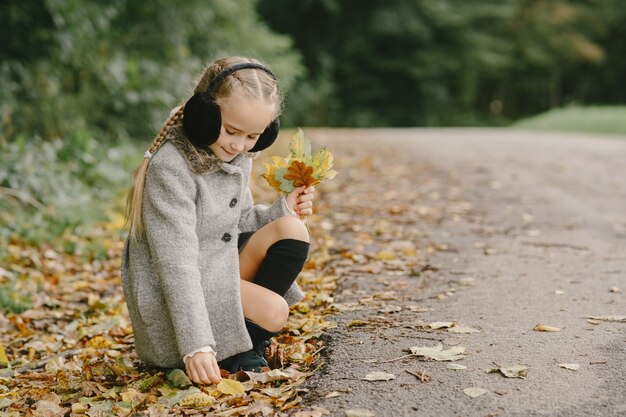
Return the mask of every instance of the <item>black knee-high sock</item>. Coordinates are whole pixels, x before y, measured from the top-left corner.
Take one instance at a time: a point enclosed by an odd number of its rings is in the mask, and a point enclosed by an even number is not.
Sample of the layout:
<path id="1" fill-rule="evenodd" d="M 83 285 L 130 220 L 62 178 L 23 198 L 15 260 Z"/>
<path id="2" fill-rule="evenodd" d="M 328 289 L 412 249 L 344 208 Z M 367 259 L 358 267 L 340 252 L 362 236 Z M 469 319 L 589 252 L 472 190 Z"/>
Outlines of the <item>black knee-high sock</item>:
<path id="1" fill-rule="evenodd" d="M 253 281 L 255 283 L 273 291 L 283 297 L 293 283 L 303 267 L 307 257 L 310 244 L 304 241 L 293 239 L 283 239 L 276 242 L 268 248 L 267 253 L 258 270 Z"/>

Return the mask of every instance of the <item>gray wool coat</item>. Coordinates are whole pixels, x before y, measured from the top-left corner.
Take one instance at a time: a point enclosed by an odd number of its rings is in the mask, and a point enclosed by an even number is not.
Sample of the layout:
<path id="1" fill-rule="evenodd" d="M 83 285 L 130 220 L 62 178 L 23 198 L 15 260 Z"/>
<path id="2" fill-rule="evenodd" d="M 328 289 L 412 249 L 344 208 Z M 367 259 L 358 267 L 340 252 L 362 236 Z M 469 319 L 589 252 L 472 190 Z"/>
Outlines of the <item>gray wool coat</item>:
<path id="1" fill-rule="evenodd" d="M 229 163 L 222 162 L 209 151 L 201 151 L 191 145 L 184 135 L 182 127 L 179 123 L 168 132 L 168 139 L 152 157 L 146 174 L 142 208 L 145 231 L 137 242 L 127 239 L 123 254 L 121 274 L 123 289 L 134 333 L 136 350 L 139 358 L 150 364 L 166 368 L 184 368 L 183 356 L 198 348 L 209 345 L 216 349 L 218 361 L 252 348 L 251 341 L 246 330 L 240 296 L 240 281 L 237 237 L 240 232 L 253 231 L 282 216 L 292 215 L 283 196 L 270 206 L 254 205 L 248 185 L 252 162 L 252 154 L 240 155 Z M 284 298 L 291 305 L 301 300 L 304 295 L 295 282 Z"/>

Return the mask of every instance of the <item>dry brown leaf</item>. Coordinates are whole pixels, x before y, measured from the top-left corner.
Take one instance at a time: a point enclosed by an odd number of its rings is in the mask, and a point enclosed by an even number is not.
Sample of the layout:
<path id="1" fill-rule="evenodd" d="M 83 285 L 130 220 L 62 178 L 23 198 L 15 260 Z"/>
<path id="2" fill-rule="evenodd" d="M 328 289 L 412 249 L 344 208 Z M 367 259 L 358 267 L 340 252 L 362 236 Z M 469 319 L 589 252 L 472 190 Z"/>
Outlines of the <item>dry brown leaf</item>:
<path id="1" fill-rule="evenodd" d="M 385 250 L 382 250 L 376 254 L 376 259 L 383 261 L 387 261 L 394 260 L 398 257 L 397 256 L 394 251 Z"/>
<path id="2" fill-rule="evenodd" d="M 567 364 L 563 363 L 565 364 L 559 364 L 559 367 L 570 370 L 575 371 L 579 369 L 581 365 L 577 364 Z"/>
<path id="3" fill-rule="evenodd" d="M 410 348 L 411 353 L 416 356 L 421 356 L 439 361 L 454 361 L 459 360 L 464 358 L 463 353 L 466 349 L 462 346 L 454 346 L 448 349 L 443 350 L 443 344 L 439 344 L 433 347 L 419 347 L 415 346 Z"/>
<path id="4" fill-rule="evenodd" d="M 348 417 L 375 417 L 375 416 L 370 410 L 366 409 L 359 408 L 357 409 L 353 409 L 345 410 L 345 416 Z"/>
<path id="5" fill-rule="evenodd" d="M 534 331 L 543 332 L 558 332 L 562 330 L 560 328 L 542 324 L 537 324 L 533 329 Z"/>
<path id="6" fill-rule="evenodd" d="M 207 395 L 208 394 L 202 392 L 198 392 L 187 396 L 178 402 L 178 406 L 189 408 L 200 408 L 208 406 L 214 403 L 215 399 L 211 396 Z"/>
<path id="7" fill-rule="evenodd" d="M 222 379 L 222 381 L 217 385 L 217 389 L 224 394 L 235 395 L 242 394 L 246 392 L 241 382 L 235 380 L 227 379 Z"/>
<path id="8" fill-rule="evenodd" d="M 494 368 L 487 371 L 487 373 L 495 373 L 499 372 L 504 376 L 510 378 L 518 378 L 525 379 L 527 376 L 528 368 L 522 365 L 513 365 L 513 366 Z"/>
<path id="9" fill-rule="evenodd" d="M 472 387 L 468 388 L 465 388 L 463 391 L 465 394 L 473 398 L 477 397 L 486 393 L 487 391 L 484 389 L 476 387 Z"/>
<path id="10" fill-rule="evenodd" d="M 458 326 L 451 327 L 447 329 L 447 331 L 452 333 L 459 334 L 468 334 L 480 332 L 480 330 L 473 328 L 465 326 L 460 326 L 456 325 Z"/>
<path id="11" fill-rule="evenodd" d="M 287 174 L 285 174 L 284 178 L 291 181 L 295 187 L 307 186 L 308 187 L 319 183 L 319 181 L 312 176 L 313 172 L 313 167 L 308 166 L 303 162 L 297 160 L 293 160 L 287 170 Z"/>
<path id="12" fill-rule="evenodd" d="M 387 381 L 392 380 L 396 378 L 396 375 L 384 372 L 379 371 L 375 371 L 368 374 L 363 378 L 364 380 L 373 381 Z"/>
<path id="13" fill-rule="evenodd" d="M 429 324 L 429 327 L 434 330 L 445 328 L 451 328 L 457 325 L 457 322 L 434 322 Z"/>
<path id="14" fill-rule="evenodd" d="M 594 320 L 606 321 L 613 322 L 626 322 L 626 315 L 606 315 L 602 316 L 587 316 L 587 318 Z"/>
<path id="15" fill-rule="evenodd" d="M 299 411 L 294 414 L 294 417 L 321 417 L 325 415 L 330 415 L 330 411 L 324 408 L 314 406 L 309 410 L 305 410 Z"/>
<path id="16" fill-rule="evenodd" d="M 35 408 L 33 414 L 36 417 L 54 417 L 64 415 L 69 409 L 63 407 L 51 401 L 46 400 L 42 400 L 34 404 Z"/>

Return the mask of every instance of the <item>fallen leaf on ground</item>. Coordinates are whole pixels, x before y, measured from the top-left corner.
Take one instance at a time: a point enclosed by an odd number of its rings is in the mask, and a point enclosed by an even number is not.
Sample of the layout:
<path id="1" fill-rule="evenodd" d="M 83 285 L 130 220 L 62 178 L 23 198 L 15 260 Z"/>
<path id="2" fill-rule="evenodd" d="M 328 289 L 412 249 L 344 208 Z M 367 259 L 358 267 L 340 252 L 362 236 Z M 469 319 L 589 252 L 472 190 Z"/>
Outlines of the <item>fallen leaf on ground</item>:
<path id="1" fill-rule="evenodd" d="M 294 414 L 294 417 L 320 417 L 324 415 L 330 415 L 330 411 L 321 407 L 313 406 L 311 410 L 305 410 L 299 411 Z"/>
<path id="2" fill-rule="evenodd" d="M 570 370 L 575 371 L 579 369 L 581 365 L 577 364 L 559 364 L 559 367 Z"/>
<path id="3" fill-rule="evenodd" d="M 268 372 L 258 373 L 247 371 L 245 372 L 250 378 L 252 381 L 257 382 L 264 383 L 282 380 L 288 380 L 291 376 L 282 370 L 278 369 L 274 369 Z"/>
<path id="4" fill-rule="evenodd" d="M 510 378 L 519 378 L 526 379 L 527 375 L 528 368 L 522 365 L 513 365 L 513 366 L 493 368 L 487 371 L 487 373 L 495 373 L 500 372 L 504 376 Z"/>
<path id="5" fill-rule="evenodd" d="M 616 322 L 626 322 L 626 316 L 616 315 L 606 315 L 604 316 L 587 316 L 587 318 L 595 320 L 607 321 Z"/>
<path id="6" fill-rule="evenodd" d="M 58 415 L 64 415 L 70 409 L 66 409 L 55 403 L 50 401 L 45 400 L 41 400 L 35 404 L 36 407 L 34 411 L 34 417 L 52 417 Z"/>
<path id="7" fill-rule="evenodd" d="M 480 330 L 474 328 L 463 326 L 455 326 L 447 329 L 448 332 L 459 334 L 467 334 L 480 332 Z"/>
<path id="8" fill-rule="evenodd" d="M 331 398 L 340 397 L 338 396 L 344 395 L 343 394 L 337 391 L 332 391 L 325 395 L 324 398 Z"/>
<path id="9" fill-rule="evenodd" d="M 474 387 L 470 387 L 472 388 L 465 388 L 463 391 L 465 394 L 473 398 L 477 397 L 486 393 L 485 389 Z"/>
<path id="10" fill-rule="evenodd" d="M 373 381 L 385 381 L 392 380 L 396 378 L 396 375 L 384 372 L 376 371 L 377 372 L 372 372 L 368 374 L 363 378 L 364 380 Z"/>
<path id="11" fill-rule="evenodd" d="M 429 327 L 434 330 L 444 328 L 451 328 L 457 325 L 457 322 L 434 322 L 429 324 Z"/>
<path id="12" fill-rule="evenodd" d="M 74 414 L 86 414 L 86 413 L 89 409 L 89 405 L 85 403 L 75 403 L 71 405 L 71 412 Z"/>
<path id="13" fill-rule="evenodd" d="M 376 259 L 380 260 L 385 261 L 393 260 L 397 258 L 396 254 L 394 252 L 387 250 L 382 250 L 376 255 Z"/>
<path id="14" fill-rule="evenodd" d="M 464 358 L 463 353 L 465 350 L 465 348 L 461 346 L 455 346 L 448 349 L 444 350 L 442 344 L 439 344 L 433 347 L 419 347 L 415 346 L 410 348 L 411 353 L 416 356 L 421 356 L 439 361 L 454 361 L 459 360 Z"/>
<path id="15" fill-rule="evenodd" d="M 375 417 L 375 416 L 370 410 L 366 409 L 352 409 L 348 410 L 345 410 L 345 416 L 348 417 Z"/>
<path id="16" fill-rule="evenodd" d="M 361 320 L 353 320 L 350 322 L 345 326 L 352 328 L 350 327 L 357 327 L 366 326 L 370 324 L 369 322 Z"/>
<path id="17" fill-rule="evenodd" d="M 222 381 L 217 385 L 217 389 L 221 392 L 225 394 L 235 395 L 242 394 L 246 391 L 241 382 L 235 380 L 227 379 L 222 379 Z"/>
<path id="18" fill-rule="evenodd" d="M 534 331 L 543 332 L 558 332 L 562 330 L 560 328 L 542 324 L 537 324 L 533 329 Z"/>
<path id="19" fill-rule="evenodd" d="M 1 342 L 0 344 L 0 366 L 4 366 L 3 367 L 7 365 L 9 361 L 3 344 Z"/>
<path id="20" fill-rule="evenodd" d="M 459 364 L 457 364 L 451 363 L 447 365 L 447 369 L 452 370 L 462 370 L 467 369 L 467 367 Z"/>
<path id="21" fill-rule="evenodd" d="M 185 372 L 180 369 L 174 369 L 167 374 L 167 379 L 171 382 L 174 387 L 183 388 L 187 387 L 192 385 L 192 383 L 185 373 Z"/>
<path id="22" fill-rule="evenodd" d="M 179 401 L 178 405 L 182 407 L 196 408 L 200 408 L 212 405 L 215 399 L 207 394 L 202 392 L 198 392 L 190 395 L 186 397 Z"/>

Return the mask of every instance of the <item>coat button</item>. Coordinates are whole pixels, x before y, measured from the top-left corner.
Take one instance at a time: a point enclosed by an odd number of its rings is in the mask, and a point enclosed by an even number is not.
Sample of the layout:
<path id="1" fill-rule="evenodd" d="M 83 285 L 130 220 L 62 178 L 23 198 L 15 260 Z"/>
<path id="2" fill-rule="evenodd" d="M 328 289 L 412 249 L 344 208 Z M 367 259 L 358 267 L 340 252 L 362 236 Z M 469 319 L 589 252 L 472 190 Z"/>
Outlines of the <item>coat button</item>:
<path id="1" fill-rule="evenodd" d="M 231 235 L 229 233 L 225 233 L 222 237 L 222 241 L 227 242 L 229 242 L 231 239 Z"/>
<path id="2" fill-rule="evenodd" d="M 232 209 L 237 203 L 237 200 L 238 199 L 234 198 L 230 201 L 229 205 Z"/>

